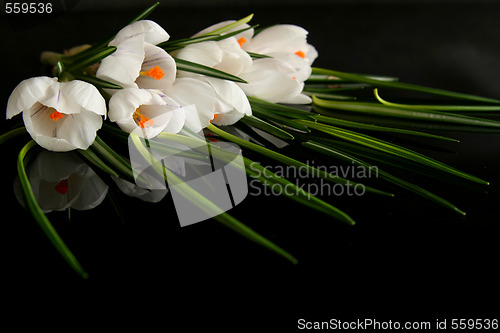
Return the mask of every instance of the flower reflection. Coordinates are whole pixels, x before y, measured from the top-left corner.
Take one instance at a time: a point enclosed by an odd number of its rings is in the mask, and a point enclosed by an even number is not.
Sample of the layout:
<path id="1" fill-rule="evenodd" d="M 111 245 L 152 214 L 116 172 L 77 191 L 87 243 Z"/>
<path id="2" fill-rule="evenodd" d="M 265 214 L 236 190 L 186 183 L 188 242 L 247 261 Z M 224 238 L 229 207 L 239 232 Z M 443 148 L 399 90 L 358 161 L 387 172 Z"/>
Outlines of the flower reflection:
<path id="1" fill-rule="evenodd" d="M 157 203 L 161 201 L 165 197 L 168 192 L 168 189 L 154 189 L 152 190 L 143 188 L 135 184 L 121 178 L 113 177 L 113 179 L 120 190 L 125 194 L 131 197 L 134 197 L 146 202 Z"/>
<path id="2" fill-rule="evenodd" d="M 65 153 L 57 153 L 43 150 L 39 153 L 31 164 L 27 167 L 27 174 L 35 197 L 42 210 L 46 213 L 53 211 L 61 211 L 71 208 L 78 210 L 89 210 L 94 208 L 100 204 L 107 195 L 108 187 L 94 171 L 73 152 Z M 18 179 L 15 180 L 15 189 L 16 197 L 23 206 L 25 205 Z"/>

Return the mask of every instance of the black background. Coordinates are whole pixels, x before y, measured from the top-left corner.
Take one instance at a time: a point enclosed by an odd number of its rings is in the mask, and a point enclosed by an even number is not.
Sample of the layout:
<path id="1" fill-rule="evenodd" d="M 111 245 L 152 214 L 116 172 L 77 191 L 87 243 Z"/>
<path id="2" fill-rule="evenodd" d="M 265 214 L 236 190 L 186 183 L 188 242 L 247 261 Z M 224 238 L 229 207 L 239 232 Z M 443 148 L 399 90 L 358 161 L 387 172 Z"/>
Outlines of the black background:
<path id="1" fill-rule="evenodd" d="M 438 319 L 498 317 L 498 276 L 500 180 L 500 135 L 495 133 L 437 132 L 460 139 L 460 144 L 426 140 L 410 141 L 397 137 L 386 137 L 491 182 L 490 187 L 457 185 L 409 173 L 397 173 L 443 196 L 468 213 L 465 218 L 400 192 L 394 200 L 371 195 L 358 198 L 323 198 L 349 213 L 357 222 L 356 226 L 348 227 L 283 198 L 251 196 L 229 213 L 296 256 L 300 262 L 296 266 L 243 238 L 212 220 L 183 228 L 179 227 L 170 196 L 159 204 L 138 204 L 137 200 L 120 195 L 125 223 L 120 222 L 107 201 L 92 211 L 74 212 L 71 223 L 67 222 L 65 213 L 56 212 L 48 214 L 59 233 L 90 275 L 88 281 L 81 280 L 59 257 L 29 214 L 20 208 L 13 194 L 16 155 L 27 137 L 2 147 L 2 222 L 1 243 L 5 245 L 2 272 L 8 281 L 3 287 L 12 313 L 21 314 L 20 326 L 32 324 L 69 328 L 89 324 L 93 318 L 104 318 L 108 327 L 135 322 L 148 326 L 154 324 L 164 330 L 180 325 L 186 329 L 210 327 L 237 332 L 249 328 L 288 332 L 296 330 L 298 318 L 314 321 L 364 319 L 434 321 Z M 319 2 L 288 3 L 272 2 L 238 5 L 230 2 L 214 3 L 162 3 L 150 18 L 162 25 L 174 39 L 187 37 L 213 23 L 255 14 L 253 22 L 265 26 L 277 23 L 293 23 L 304 27 L 310 32 L 308 41 L 320 51 L 315 66 L 351 72 L 398 76 L 401 81 L 500 98 L 500 6 L 494 2 L 417 2 Z M 116 31 L 146 5 L 130 2 L 98 7 L 90 2 L 81 1 L 57 6 L 54 15 L 1 15 L 3 87 L 0 98 L 4 106 L 12 89 L 22 80 L 43 73 L 38 57 L 42 50 L 60 51 L 75 45 L 94 42 Z M 291 146 L 286 152 L 305 160 L 314 156 Z M 251 153 L 245 155 L 269 166 L 272 162 Z M 371 182 L 378 188 L 396 190 L 381 182 Z M 13 124 L 2 120 L 2 130 Z"/>

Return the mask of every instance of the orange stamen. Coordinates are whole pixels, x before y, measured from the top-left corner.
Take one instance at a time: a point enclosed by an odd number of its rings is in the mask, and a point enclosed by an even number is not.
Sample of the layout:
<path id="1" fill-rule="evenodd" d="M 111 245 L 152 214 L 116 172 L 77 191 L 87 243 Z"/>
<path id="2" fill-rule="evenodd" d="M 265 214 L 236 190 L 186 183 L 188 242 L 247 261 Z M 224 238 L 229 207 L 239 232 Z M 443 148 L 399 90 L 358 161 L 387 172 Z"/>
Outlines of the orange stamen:
<path id="1" fill-rule="evenodd" d="M 141 113 L 140 113 L 139 109 L 135 109 L 137 110 L 133 113 L 133 118 L 138 125 L 139 126 L 142 128 L 144 128 L 147 126 L 151 126 L 155 123 L 154 122 L 153 120 L 146 117 Z"/>
<path id="2" fill-rule="evenodd" d="M 69 188 L 68 184 L 67 179 L 63 179 L 65 180 L 61 180 L 54 188 L 59 194 L 65 195 L 69 189 Z"/>
<path id="3" fill-rule="evenodd" d="M 291 78 L 295 80 L 296 78 L 297 77 L 293 77 Z"/>
<path id="4" fill-rule="evenodd" d="M 299 50 L 300 51 L 295 52 L 295 56 L 296 55 L 304 59 L 305 57 L 305 53 L 303 51 Z"/>
<path id="5" fill-rule="evenodd" d="M 212 122 L 213 121 L 219 117 L 219 114 L 214 114 L 214 116 L 212 120 L 209 122 Z"/>
<path id="6" fill-rule="evenodd" d="M 56 110 L 50 114 L 49 117 L 51 119 L 54 121 L 56 121 L 66 116 Z"/>
<path id="7" fill-rule="evenodd" d="M 162 79 L 165 74 L 164 73 L 159 66 L 155 66 L 155 67 L 150 69 L 147 71 L 142 71 L 141 70 L 140 75 L 147 76 L 149 76 L 155 79 L 155 80 L 159 80 Z"/>
<path id="8" fill-rule="evenodd" d="M 242 37 L 237 40 L 240 46 L 241 48 L 243 44 L 247 42 L 245 38 L 243 37 Z"/>

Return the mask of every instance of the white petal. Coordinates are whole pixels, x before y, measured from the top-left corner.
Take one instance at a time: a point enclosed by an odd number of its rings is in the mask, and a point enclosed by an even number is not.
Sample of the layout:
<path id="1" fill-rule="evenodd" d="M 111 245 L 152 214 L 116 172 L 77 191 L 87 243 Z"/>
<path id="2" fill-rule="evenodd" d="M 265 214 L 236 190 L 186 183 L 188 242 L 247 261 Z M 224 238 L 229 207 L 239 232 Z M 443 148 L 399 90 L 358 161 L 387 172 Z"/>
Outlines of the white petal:
<path id="1" fill-rule="evenodd" d="M 307 44 L 306 55 L 306 61 L 311 65 L 318 56 L 318 53 L 316 49 L 313 45 Z"/>
<path id="2" fill-rule="evenodd" d="M 222 52 L 222 58 L 219 64 L 215 66 L 215 68 L 228 73 L 235 75 L 239 75 L 240 73 L 248 70 L 252 64 L 252 59 L 246 51 L 242 50 L 235 38 L 231 37 L 218 42 L 216 43 L 220 48 Z"/>
<path id="3" fill-rule="evenodd" d="M 37 101 L 31 108 L 23 112 L 23 118 L 26 128 L 30 134 L 34 133 L 35 134 L 45 136 L 53 136 L 54 131 L 56 131 L 56 127 L 61 124 L 55 121 L 54 121 L 49 117 L 53 110 L 42 104 Z"/>
<path id="4" fill-rule="evenodd" d="M 198 133 L 202 131 L 207 125 L 203 126 L 198 112 L 195 104 L 190 104 L 192 105 L 187 105 L 182 107 L 183 110 L 185 114 L 185 122 L 184 126 L 191 131 L 195 133 Z"/>
<path id="5" fill-rule="evenodd" d="M 211 122 L 217 125 L 232 125 L 245 115 L 251 115 L 252 113 L 250 104 L 243 90 L 238 85 L 233 82 L 212 78 L 206 78 L 206 80 L 213 87 L 217 97 L 216 109 L 216 113 L 218 113 L 218 117 Z"/>
<path id="6" fill-rule="evenodd" d="M 160 26 L 156 23 L 152 21 L 148 20 L 141 20 L 128 25 L 119 31 L 113 40 L 109 45 L 113 45 L 115 46 L 120 43 L 127 39 L 137 36 L 142 37 L 144 41 L 155 45 L 168 40 L 169 36 L 167 32 Z"/>
<path id="7" fill-rule="evenodd" d="M 74 99 L 67 95 L 62 92 L 62 83 L 59 82 L 47 88 L 47 94 L 45 98 L 39 100 L 40 103 L 48 107 L 54 108 L 56 110 L 62 113 L 69 114 L 79 113 L 81 111 L 81 107 Z"/>
<path id="8" fill-rule="evenodd" d="M 173 106 L 171 111 L 168 112 L 172 115 L 163 131 L 170 133 L 178 133 L 184 127 L 186 118 L 186 114 L 181 106 L 177 107 L 177 104 L 172 100 L 167 97 L 164 97 L 164 101 L 166 101 L 168 106 Z"/>
<path id="9" fill-rule="evenodd" d="M 214 67 L 220 63 L 222 59 L 222 51 L 215 41 L 211 41 L 192 44 L 185 47 L 176 53 L 176 58 L 182 59 L 204 65 L 210 67 Z"/>
<path id="10" fill-rule="evenodd" d="M 264 30 L 252 38 L 252 40 L 242 46 L 243 48 L 248 51 L 265 54 L 269 52 L 275 52 L 284 51 L 293 53 L 300 50 L 305 47 L 308 32 L 299 26 L 283 24 L 285 25 L 275 25 Z"/>
<path id="11" fill-rule="evenodd" d="M 102 116 L 88 111 L 78 106 L 79 110 L 72 114 L 67 114 L 62 118 L 56 121 L 53 120 L 49 117 L 53 110 L 38 102 L 30 109 L 23 112 L 23 119 L 27 130 L 35 141 L 41 146 L 52 151 L 69 151 L 77 148 L 86 149 L 92 144 L 95 139 L 97 130 L 102 126 Z"/>
<path id="12" fill-rule="evenodd" d="M 252 83 L 246 84 L 239 84 L 241 88 L 245 91 L 246 95 L 251 97 L 255 97 L 274 103 L 278 103 L 297 95 L 302 91 L 302 87 L 298 81 L 290 78 L 285 74 L 274 71 L 265 71 L 267 72 L 254 73 L 251 75 L 243 76 L 244 79 Z"/>
<path id="13" fill-rule="evenodd" d="M 94 86 L 86 82 L 75 80 L 68 82 L 61 82 L 61 95 L 67 97 L 71 98 L 84 109 L 90 112 L 93 112 L 99 115 L 104 116 L 106 115 L 106 104 L 104 99 L 95 86 Z M 68 113 L 72 112 L 66 112 L 62 108 L 59 112 Z"/>
<path id="14" fill-rule="evenodd" d="M 157 66 L 163 71 L 164 75 L 159 81 L 149 76 L 139 75 L 135 81 L 138 87 L 142 89 L 157 89 L 162 90 L 167 89 L 172 86 L 176 76 L 176 64 L 174 59 L 164 50 L 158 47 L 148 43 L 144 43 L 145 56 L 141 67 L 141 71 L 146 71 Z"/>
<path id="15" fill-rule="evenodd" d="M 304 59 L 292 53 L 288 52 L 271 52 L 267 54 L 275 59 L 278 59 L 283 61 L 290 65 L 294 70 L 291 74 L 298 80 L 302 82 L 306 80 L 311 76 L 312 70 L 310 64 Z"/>
<path id="16" fill-rule="evenodd" d="M 131 118 L 136 109 L 143 105 L 153 105 L 151 104 L 166 105 L 163 101 L 155 99 L 154 95 L 146 89 L 126 88 L 118 91 L 112 96 L 109 102 L 109 117 L 110 121 L 115 122 L 130 118 Z"/>
<path id="17" fill-rule="evenodd" d="M 6 118 L 9 119 L 23 111 L 30 109 L 38 101 L 47 97 L 49 88 L 53 85 L 57 85 L 57 78 L 41 77 L 35 77 L 23 81 L 14 89 L 9 98 L 7 105 Z"/>
<path id="18" fill-rule="evenodd" d="M 115 122 L 119 125 L 121 129 L 129 133 L 137 133 L 140 137 L 151 138 L 156 136 L 166 128 L 172 120 L 171 128 L 174 130 L 179 126 L 178 122 L 183 120 L 178 118 L 183 117 L 183 114 L 179 115 L 178 110 L 181 106 L 175 102 L 168 104 L 162 99 L 164 95 L 158 91 L 132 88 L 128 88 L 120 91 L 113 95 L 109 104 L 110 109 L 109 114 L 110 120 Z M 141 128 L 134 119 L 134 113 L 138 109 L 147 118 L 152 119 L 152 124 Z"/>
<path id="19" fill-rule="evenodd" d="M 104 80 L 120 85 L 124 88 L 129 87 L 137 87 L 135 81 L 139 75 L 145 55 L 144 46 L 144 41 L 142 36 L 138 36 L 133 38 L 127 39 L 117 45 L 117 50 L 112 54 L 102 60 L 97 71 L 96 76 Z M 108 89 L 107 91 L 111 94 L 117 91 L 114 89 Z"/>
<path id="20" fill-rule="evenodd" d="M 101 128 L 103 120 L 101 116 L 95 113 L 87 111 L 83 109 L 79 114 L 71 114 L 57 121 L 57 123 L 61 122 L 60 126 L 55 133 L 56 138 L 61 138 L 67 141 L 76 148 L 86 150 L 94 142 L 97 131 Z"/>
<path id="21" fill-rule="evenodd" d="M 166 105 L 143 105 L 138 108 L 141 114 L 149 119 L 153 122 L 151 126 L 140 127 L 135 121 L 132 116 L 130 118 L 119 121 L 116 123 L 125 131 L 131 133 L 137 133 L 141 137 L 151 139 L 155 137 L 164 130 L 168 123 L 174 115 L 174 113 L 170 111 Z"/>
<path id="22" fill-rule="evenodd" d="M 214 116 L 215 94 L 213 89 L 209 84 L 193 78 L 178 78 L 175 82 L 172 88 L 165 91 L 166 95 L 171 98 L 179 104 L 184 107 L 194 104 L 196 107 L 198 118 L 190 117 L 192 110 L 188 110 L 186 114 L 186 124 L 190 126 L 190 128 L 204 128 L 209 125 Z"/>
<path id="23" fill-rule="evenodd" d="M 303 83 L 293 78 L 294 69 L 286 63 L 278 59 L 268 58 L 262 59 L 254 60 L 252 67 L 252 71 L 239 76 L 248 82 L 248 84 L 237 84 L 243 89 L 247 96 L 257 97 L 273 103 L 278 103 L 293 97 L 301 93 L 303 88 Z"/>

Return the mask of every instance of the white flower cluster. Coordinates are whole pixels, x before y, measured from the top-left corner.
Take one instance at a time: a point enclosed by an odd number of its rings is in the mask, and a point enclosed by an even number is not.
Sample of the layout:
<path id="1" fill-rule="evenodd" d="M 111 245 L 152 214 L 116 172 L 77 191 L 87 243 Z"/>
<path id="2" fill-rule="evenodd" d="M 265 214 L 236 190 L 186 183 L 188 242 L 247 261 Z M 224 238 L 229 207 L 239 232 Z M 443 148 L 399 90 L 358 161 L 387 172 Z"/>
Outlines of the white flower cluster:
<path id="1" fill-rule="evenodd" d="M 251 29 L 219 41 L 207 41 L 188 45 L 175 53 L 176 57 L 223 71 L 239 77 L 248 82 L 244 84 L 177 70 L 175 60 L 163 49 L 155 45 L 168 41 L 170 35 L 154 21 L 142 20 L 129 25 L 122 29 L 108 45 L 116 47 L 116 51 L 101 61 L 96 74 L 97 78 L 120 85 L 124 89 L 105 89 L 111 96 L 108 106 L 96 87 L 84 81 L 58 82 L 57 78 L 37 77 L 25 80 L 16 87 L 9 98 L 7 109 L 7 119 L 22 112 L 26 129 L 40 146 L 53 151 L 67 151 L 75 149 L 87 149 L 95 139 L 97 130 L 101 129 L 103 116 L 118 124 L 123 131 L 136 133 L 145 138 L 152 138 L 162 132 L 178 133 L 184 127 L 197 133 L 212 122 L 217 125 L 229 125 L 252 113 L 247 96 L 255 97 L 274 103 L 310 103 L 310 98 L 302 93 L 304 82 L 311 74 L 311 64 L 317 56 L 316 49 L 307 43 L 307 31 L 295 25 L 279 25 L 268 28 L 257 34 Z M 194 37 L 208 33 L 235 21 L 225 21 L 198 32 Z M 248 52 L 268 56 L 252 59 Z M 250 27 L 246 24 L 232 30 Z"/>

